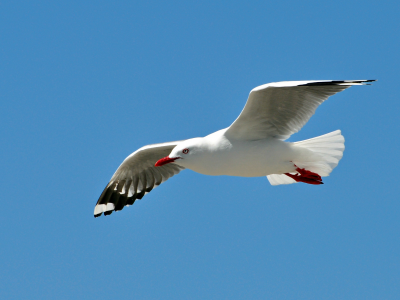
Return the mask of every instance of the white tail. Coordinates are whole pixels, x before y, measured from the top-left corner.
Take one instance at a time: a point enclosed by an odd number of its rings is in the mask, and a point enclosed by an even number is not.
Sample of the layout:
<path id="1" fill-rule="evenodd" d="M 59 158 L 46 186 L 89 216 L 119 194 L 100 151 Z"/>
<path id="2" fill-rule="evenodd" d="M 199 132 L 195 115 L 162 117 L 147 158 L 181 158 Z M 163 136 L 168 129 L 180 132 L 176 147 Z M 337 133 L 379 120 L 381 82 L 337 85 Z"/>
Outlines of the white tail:
<path id="1" fill-rule="evenodd" d="M 313 152 L 309 160 L 305 161 L 292 161 L 297 167 L 305 169 L 318 174 L 323 177 L 328 176 L 331 172 L 338 164 L 339 160 L 342 158 L 344 149 L 344 138 L 341 134 L 341 130 L 337 130 L 330 133 L 310 139 L 293 143 L 296 146 L 308 149 Z M 283 174 L 273 174 L 266 176 L 271 184 L 271 185 L 288 184 L 295 183 L 295 180 Z"/>

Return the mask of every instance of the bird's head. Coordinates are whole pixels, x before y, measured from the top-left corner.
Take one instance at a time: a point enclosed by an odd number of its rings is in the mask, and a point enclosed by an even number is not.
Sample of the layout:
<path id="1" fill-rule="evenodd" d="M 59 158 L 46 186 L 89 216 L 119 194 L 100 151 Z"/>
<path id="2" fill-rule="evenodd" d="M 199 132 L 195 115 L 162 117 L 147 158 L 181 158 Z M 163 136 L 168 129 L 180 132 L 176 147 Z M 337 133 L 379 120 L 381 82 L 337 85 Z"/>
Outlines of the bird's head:
<path id="1" fill-rule="evenodd" d="M 201 152 L 203 152 L 202 149 L 201 138 L 194 138 L 182 142 L 177 145 L 171 152 L 168 156 L 162 158 L 156 162 L 155 166 L 161 166 L 170 163 L 174 162 L 182 166 L 187 167 L 194 160 L 196 160 Z"/>

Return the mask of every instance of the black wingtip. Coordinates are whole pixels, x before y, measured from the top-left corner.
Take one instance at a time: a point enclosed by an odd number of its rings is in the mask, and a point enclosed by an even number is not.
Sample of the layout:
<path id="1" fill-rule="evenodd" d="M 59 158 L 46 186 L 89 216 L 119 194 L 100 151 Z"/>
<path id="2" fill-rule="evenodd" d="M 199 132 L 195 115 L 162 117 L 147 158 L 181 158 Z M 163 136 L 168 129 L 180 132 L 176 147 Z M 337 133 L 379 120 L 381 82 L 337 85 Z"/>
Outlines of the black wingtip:
<path id="1" fill-rule="evenodd" d="M 373 85 L 369 83 L 369 82 L 373 83 L 371 82 L 375 82 L 378 80 L 373 79 L 375 80 L 366 80 L 365 83 L 366 81 L 365 85 Z"/>
<path id="2" fill-rule="evenodd" d="M 327 81 L 311 82 L 304 84 L 298 85 L 301 86 L 317 86 L 336 85 L 346 85 L 346 83 L 350 85 L 358 84 L 365 85 L 372 85 L 367 83 L 370 82 L 374 82 L 378 80 L 342 80 L 340 81 L 336 80 L 333 81 Z"/>
<path id="3" fill-rule="evenodd" d="M 99 214 L 95 214 L 94 217 L 95 218 L 99 217 L 103 214 L 101 213 Z"/>

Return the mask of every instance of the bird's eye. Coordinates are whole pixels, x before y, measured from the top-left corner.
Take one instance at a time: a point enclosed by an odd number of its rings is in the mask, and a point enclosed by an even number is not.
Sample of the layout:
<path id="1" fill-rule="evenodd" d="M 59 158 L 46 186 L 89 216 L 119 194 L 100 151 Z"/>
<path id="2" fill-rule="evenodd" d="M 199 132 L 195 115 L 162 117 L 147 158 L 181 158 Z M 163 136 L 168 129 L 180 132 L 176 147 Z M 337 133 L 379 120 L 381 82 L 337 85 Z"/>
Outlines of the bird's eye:
<path id="1" fill-rule="evenodd" d="M 186 148 L 181 151 L 185 154 L 189 153 L 189 149 Z"/>

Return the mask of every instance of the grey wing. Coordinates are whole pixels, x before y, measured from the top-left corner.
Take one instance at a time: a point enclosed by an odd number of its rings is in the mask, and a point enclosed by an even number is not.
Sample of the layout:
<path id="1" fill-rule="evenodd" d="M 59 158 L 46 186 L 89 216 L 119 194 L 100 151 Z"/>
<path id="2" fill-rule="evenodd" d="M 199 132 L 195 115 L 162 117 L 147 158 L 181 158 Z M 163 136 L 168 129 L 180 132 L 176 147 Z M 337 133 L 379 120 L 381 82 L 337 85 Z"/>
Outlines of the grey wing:
<path id="1" fill-rule="evenodd" d="M 354 85 L 362 85 L 376 80 L 348 80 L 346 81 L 294 81 L 270 83 L 255 88 L 251 91 L 246 104 L 243 110 L 239 116 L 227 130 L 225 135 L 238 139 L 252 140 L 272 137 L 284 140 L 301 129 L 314 113 L 318 106 L 329 97 Z"/>
<path id="2" fill-rule="evenodd" d="M 122 210 L 125 206 L 132 205 L 136 199 L 140 199 L 146 194 L 166 180 L 180 172 L 184 167 L 171 163 L 158 167 L 154 166 L 157 161 L 162 158 L 169 155 L 172 150 L 180 141 L 171 142 L 144 146 L 127 157 L 119 167 L 112 177 L 99 198 L 94 211 L 94 216 L 99 217 L 104 211 L 104 215 L 108 215 L 115 211 Z"/>

